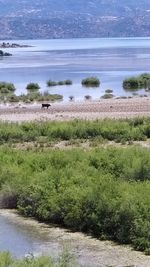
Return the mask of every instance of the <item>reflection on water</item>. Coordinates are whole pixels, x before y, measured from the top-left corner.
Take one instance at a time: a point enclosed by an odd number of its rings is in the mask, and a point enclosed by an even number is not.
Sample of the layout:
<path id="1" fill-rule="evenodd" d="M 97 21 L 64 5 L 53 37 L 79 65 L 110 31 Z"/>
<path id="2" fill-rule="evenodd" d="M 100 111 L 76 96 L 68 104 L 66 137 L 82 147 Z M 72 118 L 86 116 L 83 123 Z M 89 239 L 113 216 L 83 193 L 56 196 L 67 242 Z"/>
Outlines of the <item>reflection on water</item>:
<path id="1" fill-rule="evenodd" d="M 23 225 L 22 224 L 21 228 L 19 224 L 12 223 L 7 217 L 0 216 L 0 251 L 8 250 L 12 253 L 17 256 L 24 256 L 26 253 L 36 251 L 36 247 L 41 244 L 40 243 L 40 239 L 41 239 L 40 233 L 38 234 L 37 235 L 37 231 L 35 231 L 34 227 L 29 227 L 29 229 Z"/>
<path id="2" fill-rule="evenodd" d="M 41 85 L 41 90 L 46 90 L 46 81 L 49 79 L 57 80 L 73 79 L 73 86 L 65 87 L 66 86 L 61 87 L 61 86 L 50 89 L 50 92 L 64 95 L 65 101 L 71 95 L 75 96 L 76 99 L 81 100 L 85 95 L 89 94 L 94 98 L 98 98 L 104 94 L 106 89 L 113 89 L 116 96 L 126 95 L 122 87 L 122 80 L 127 77 L 138 74 L 142 72 L 150 72 L 150 38 L 124 38 L 120 39 L 87 39 L 53 40 L 37 40 L 17 41 L 21 43 L 33 45 L 33 47 L 12 49 L 8 49 L 6 50 L 14 55 L 12 57 L 4 58 L 0 62 L 0 80 L 10 81 L 16 84 L 18 94 L 25 92 L 25 87 L 28 82 L 37 82 Z M 98 90 L 89 88 L 87 89 L 82 87 L 80 83 L 82 79 L 90 75 L 94 75 L 99 77 L 101 81 L 101 85 Z"/>

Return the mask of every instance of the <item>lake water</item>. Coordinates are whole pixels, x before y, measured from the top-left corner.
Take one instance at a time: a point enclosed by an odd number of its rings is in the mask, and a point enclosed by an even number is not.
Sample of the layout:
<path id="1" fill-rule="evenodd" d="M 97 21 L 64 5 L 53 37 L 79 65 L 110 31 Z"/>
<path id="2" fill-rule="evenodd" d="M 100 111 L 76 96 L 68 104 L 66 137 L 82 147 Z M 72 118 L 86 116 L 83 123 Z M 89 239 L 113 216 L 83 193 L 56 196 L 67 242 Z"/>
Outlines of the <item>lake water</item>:
<path id="1" fill-rule="evenodd" d="M 70 95 L 74 96 L 76 100 L 82 100 L 85 95 L 91 95 L 93 99 L 99 98 L 104 94 L 106 89 L 112 89 L 115 96 L 133 95 L 131 94 L 133 93 L 125 92 L 122 87 L 122 82 L 125 78 L 145 72 L 150 72 L 150 38 L 101 38 L 103 39 L 93 38 L 95 39 L 45 40 L 10 41 L 15 43 L 31 45 L 32 47 L 25 48 L 7 49 L 7 51 L 13 53 L 12 57 L 6 57 L 0 60 L 0 80 L 12 82 L 16 85 L 17 90 L 16 93 L 18 94 L 26 92 L 25 88 L 27 83 L 32 82 L 39 82 L 42 91 L 47 90 L 46 81 L 50 79 L 58 81 L 59 80 L 70 79 L 74 81 L 72 86 L 57 86 L 48 90 L 52 93 L 58 93 L 63 95 L 66 101 Z M 101 84 L 99 88 L 85 88 L 81 86 L 81 80 L 89 76 L 96 76 L 101 80 Z M 144 94 L 145 90 L 140 90 L 139 93 Z"/>

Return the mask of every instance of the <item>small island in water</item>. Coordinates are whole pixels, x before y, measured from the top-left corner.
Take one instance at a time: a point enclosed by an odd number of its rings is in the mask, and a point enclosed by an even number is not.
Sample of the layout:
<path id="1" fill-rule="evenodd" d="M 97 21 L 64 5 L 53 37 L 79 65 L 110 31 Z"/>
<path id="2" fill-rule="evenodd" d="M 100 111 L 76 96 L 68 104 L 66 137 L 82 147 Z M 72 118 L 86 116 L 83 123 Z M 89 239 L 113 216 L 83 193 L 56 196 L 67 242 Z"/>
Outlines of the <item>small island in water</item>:
<path id="1" fill-rule="evenodd" d="M 7 52 L 2 52 L 4 51 L 0 50 L 0 57 L 8 56 L 12 56 L 12 54 Z"/>
<path id="2" fill-rule="evenodd" d="M 25 44 L 20 45 L 22 44 L 12 43 L 7 42 L 3 42 L 1 43 L 0 44 L 0 48 L 20 48 L 33 47 L 29 45 L 23 45 Z"/>

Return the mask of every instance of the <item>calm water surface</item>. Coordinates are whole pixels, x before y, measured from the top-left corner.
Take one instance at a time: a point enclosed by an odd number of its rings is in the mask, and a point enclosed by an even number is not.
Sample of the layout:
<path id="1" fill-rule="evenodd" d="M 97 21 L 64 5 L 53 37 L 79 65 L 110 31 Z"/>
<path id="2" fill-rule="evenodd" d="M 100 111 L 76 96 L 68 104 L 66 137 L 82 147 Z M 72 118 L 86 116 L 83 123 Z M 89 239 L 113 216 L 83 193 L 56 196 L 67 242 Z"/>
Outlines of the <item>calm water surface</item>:
<path id="1" fill-rule="evenodd" d="M 110 266 L 121 267 L 128 266 L 145 267 L 149 267 L 150 257 L 147 257 L 142 253 L 131 250 L 130 247 L 122 246 L 115 245 L 114 243 L 100 241 L 80 233 L 73 233 L 66 230 L 62 228 L 52 226 L 39 223 L 31 219 L 26 219 L 17 215 L 13 211 L 0 210 L 0 251 L 9 251 L 15 256 L 19 258 L 32 253 L 36 256 L 43 254 L 46 254 L 56 259 L 64 249 L 68 249 L 68 250 L 82 267 L 105 267 Z"/>
<path id="2" fill-rule="evenodd" d="M 7 49 L 7 51 L 12 53 L 13 57 L 4 58 L 0 60 L 0 80 L 13 82 L 16 86 L 18 94 L 26 92 L 25 88 L 27 83 L 32 82 L 39 82 L 42 91 L 47 90 L 46 83 L 48 79 L 58 80 L 71 79 L 73 80 L 73 85 L 68 87 L 64 86 L 59 86 L 48 90 L 52 93 L 58 93 L 64 95 L 64 100 L 68 100 L 69 95 L 73 95 L 78 100 L 82 100 L 85 95 L 91 95 L 94 99 L 98 98 L 104 94 L 106 89 L 112 89 L 116 96 L 130 95 L 133 93 L 125 92 L 122 87 L 122 82 L 124 78 L 144 72 L 150 72 L 150 38 L 132 38 L 100 39 L 97 38 L 93 39 L 48 40 L 39 40 L 13 41 L 20 44 L 27 44 L 33 46 L 28 48 Z M 81 80 L 88 76 L 96 76 L 100 78 L 101 82 L 100 88 L 83 88 L 81 85 Z M 142 89 L 139 93 L 146 93 Z"/>
<path id="3" fill-rule="evenodd" d="M 61 246 L 62 245 L 57 242 L 56 237 L 55 240 L 52 234 L 50 239 L 49 238 L 46 231 L 44 231 L 44 227 L 40 229 L 34 225 L 29 224 L 26 224 L 26 221 L 16 219 L 10 216 L 11 217 L 4 216 L 0 214 L 0 251 L 9 251 L 14 255 L 17 257 L 22 257 L 30 253 L 39 254 L 46 253 L 47 250 L 51 256 L 58 255 L 58 254 L 61 250 Z"/>

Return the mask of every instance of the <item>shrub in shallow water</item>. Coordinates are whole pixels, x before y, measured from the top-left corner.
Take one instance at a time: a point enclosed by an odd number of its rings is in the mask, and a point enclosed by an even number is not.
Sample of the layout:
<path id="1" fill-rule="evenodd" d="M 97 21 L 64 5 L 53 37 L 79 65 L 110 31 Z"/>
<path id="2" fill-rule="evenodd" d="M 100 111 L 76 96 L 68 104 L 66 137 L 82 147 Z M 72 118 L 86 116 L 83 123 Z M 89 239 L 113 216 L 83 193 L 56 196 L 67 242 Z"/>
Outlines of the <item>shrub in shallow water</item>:
<path id="1" fill-rule="evenodd" d="M 39 84 L 37 83 L 29 83 L 26 88 L 26 89 L 30 91 L 30 90 L 33 91 L 31 90 L 35 91 L 33 90 L 39 90 L 40 88 Z"/>
<path id="2" fill-rule="evenodd" d="M 82 80 L 82 85 L 88 87 L 98 87 L 100 84 L 100 80 L 96 77 L 89 77 Z"/>
<path id="3" fill-rule="evenodd" d="M 57 86 L 70 85 L 72 85 L 73 82 L 72 81 L 68 79 L 69 80 L 58 81 L 58 82 L 50 80 L 47 81 L 47 85 L 48 87 Z"/>
<path id="4" fill-rule="evenodd" d="M 137 90 L 143 88 L 150 88 L 150 74 L 146 73 L 144 73 L 135 77 L 132 77 L 128 78 L 123 81 L 123 88 L 126 90 Z"/>
<path id="5" fill-rule="evenodd" d="M 109 94 L 113 93 L 113 90 L 112 89 L 109 89 L 105 90 L 106 95 L 107 94 Z"/>

